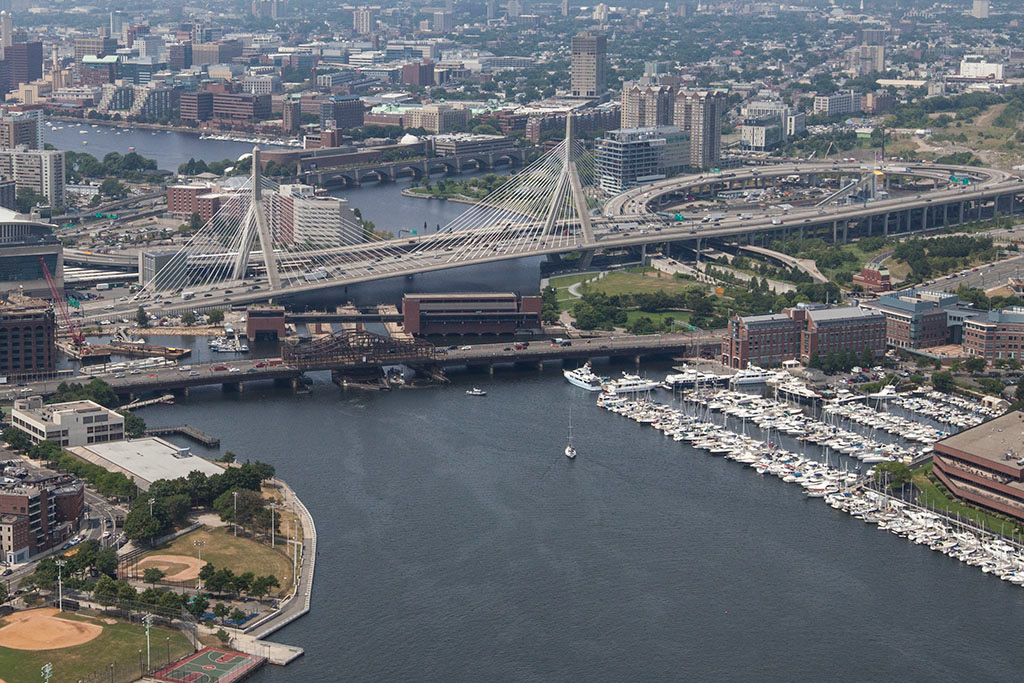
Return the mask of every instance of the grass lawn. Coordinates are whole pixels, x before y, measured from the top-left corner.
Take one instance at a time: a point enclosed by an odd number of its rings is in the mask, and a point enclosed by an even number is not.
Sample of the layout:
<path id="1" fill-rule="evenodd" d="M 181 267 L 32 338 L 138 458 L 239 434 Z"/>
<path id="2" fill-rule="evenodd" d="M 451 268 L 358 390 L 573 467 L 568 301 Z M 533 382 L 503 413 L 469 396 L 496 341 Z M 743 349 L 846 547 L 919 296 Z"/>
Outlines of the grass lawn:
<path id="1" fill-rule="evenodd" d="M 617 271 L 596 282 L 587 285 L 588 291 L 602 292 L 608 295 L 663 291 L 670 293 L 676 293 L 685 292 L 696 284 L 692 281 L 681 280 L 670 277 L 655 278 L 640 274 L 629 272 Z"/>
<path id="2" fill-rule="evenodd" d="M 114 624 L 106 624 L 99 620 L 83 617 L 76 618 L 103 626 L 103 633 L 91 641 L 69 648 L 35 651 L 19 650 L 0 647 L 0 675 L 6 683 L 23 683 L 40 681 L 40 668 L 47 663 L 53 664 L 53 681 L 76 681 L 102 669 L 106 671 L 112 662 L 138 673 L 138 651 L 146 649 L 145 627 L 121 622 Z M 173 660 L 192 652 L 193 648 L 188 639 L 176 630 L 153 626 L 151 633 L 151 663 L 155 666 L 166 664 L 168 649 L 166 638 L 170 637 L 170 656 Z M 115 678 L 115 680 L 134 680 L 134 676 L 130 678 Z"/>
<path id="3" fill-rule="evenodd" d="M 292 559 L 285 551 L 287 547 L 279 536 L 277 549 L 272 549 L 269 545 L 247 538 L 233 536 L 230 527 L 206 528 L 205 527 L 179 537 L 167 544 L 158 547 L 146 555 L 152 554 L 196 556 L 196 548 L 193 543 L 198 540 L 206 543 L 202 547 L 202 559 L 218 568 L 226 568 L 231 570 L 237 575 L 251 570 L 256 576 L 273 574 L 282 585 L 278 591 L 281 595 L 290 588 L 292 580 Z"/>
<path id="4" fill-rule="evenodd" d="M 665 317 L 669 317 L 673 318 L 677 327 L 682 323 L 688 323 L 691 315 L 691 311 L 673 310 L 657 312 L 632 311 L 627 311 L 628 324 L 632 324 L 637 319 L 643 317 L 647 317 L 658 323 L 662 323 Z"/>
<path id="5" fill-rule="evenodd" d="M 1020 527 L 1003 519 L 967 506 L 951 495 L 945 487 L 933 483 L 927 476 L 932 470 L 932 463 L 929 463 L 913 471 L 913 481 L 919 490 L 918 502 L 922 503 L 940 510 L 948 510 L 949 514 L 955 516 L 959 513 L 960 519 L 969 519 L 978 524 L 984 524 L 987 529 L 998 532 L 1002 528 L 1007 534 L 1016 527 L 1017 532 L 1023 531 Z"/>

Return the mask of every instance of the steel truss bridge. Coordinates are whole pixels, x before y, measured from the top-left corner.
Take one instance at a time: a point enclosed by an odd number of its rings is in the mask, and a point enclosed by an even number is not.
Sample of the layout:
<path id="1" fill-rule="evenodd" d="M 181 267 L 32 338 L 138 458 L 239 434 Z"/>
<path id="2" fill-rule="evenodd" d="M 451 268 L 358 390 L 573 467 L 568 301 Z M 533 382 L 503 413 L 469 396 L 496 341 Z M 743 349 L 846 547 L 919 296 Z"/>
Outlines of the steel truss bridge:
<path id="1" fill-rule="evenodd" d="M 828 161 L 787 163 L 676 177 L 631 189 L 599 205 L 594 158 L 572 137 L 572 118 L 568 118 L 566 139 L 435 234 L 380 240 L 361 225 L 337 220 L 285 230 L 266 215 L 274 210 L 263 191 L 275 185 L 260 175 L 257 150 L 251 178 L 134 298 L 107 311 L 95 304 L 84 312 L 87 321 L 130 316 L 140 304 L 152 312 L 176 313 L 250 303 L 383 279 L 528 257 L 582 252 L 585 265 L 596 251 L 674 242 L 694 242 L 698 250 L 708 238 L 737 238 L 750 245 L 756 235 L 817 236 L 841 243 L 852 237 L 909 233 L 1024 212 L 1024 179 L 994 169 L 928 164 L 869 164 Z M 862 187 L 867 175 L 901 186 L 903 197 L 834 206 L 798 206 L 784 212 L 762 208 L 724 214 L 715 222 L 676 221 L 660 212 L 695 195 L 714 196 L 717 192 L 772 187 L 791 175 L 812 184 L 822 178 L 839 178 Z M 970 179 L 968 185 L 949 183 L 951 176 Z"/>

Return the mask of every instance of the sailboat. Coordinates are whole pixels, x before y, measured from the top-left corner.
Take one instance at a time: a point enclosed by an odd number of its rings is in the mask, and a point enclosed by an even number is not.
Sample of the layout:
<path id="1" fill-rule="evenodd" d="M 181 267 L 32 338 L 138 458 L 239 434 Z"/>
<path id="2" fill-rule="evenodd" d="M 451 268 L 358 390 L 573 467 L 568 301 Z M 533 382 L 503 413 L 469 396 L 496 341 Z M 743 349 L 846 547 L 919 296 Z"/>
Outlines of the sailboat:
<path id="1" fill-rule="evenodd" d="M 568 442 L 566 447 L 564 451 L 565 456 L 573 460 L 576 456 L 576 451 L 571 442 L 572 440 L 571 406 L 570 404 L 569 416 L 568 435 Z"/>

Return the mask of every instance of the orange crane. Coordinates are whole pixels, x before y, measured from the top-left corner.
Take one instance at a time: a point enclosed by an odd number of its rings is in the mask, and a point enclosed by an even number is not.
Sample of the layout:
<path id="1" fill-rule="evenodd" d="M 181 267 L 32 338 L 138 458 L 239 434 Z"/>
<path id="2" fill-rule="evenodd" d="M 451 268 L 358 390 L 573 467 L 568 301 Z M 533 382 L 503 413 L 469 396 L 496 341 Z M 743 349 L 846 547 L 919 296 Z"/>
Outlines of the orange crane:
<path id="1" fill-rule="evenodd" d="M 85 345 L 85 335 L 77 326 L 72 323 L 67 307 L 65 303 L 63 294 L 59 292 L 54 278 L 46 264 L 44 258 L 39 258 L 44 275 L 49 287 L 55 305 L 58 309 L 63 323 L 71 337 L 73 343 L 75 347 L 81 347 Z"/>

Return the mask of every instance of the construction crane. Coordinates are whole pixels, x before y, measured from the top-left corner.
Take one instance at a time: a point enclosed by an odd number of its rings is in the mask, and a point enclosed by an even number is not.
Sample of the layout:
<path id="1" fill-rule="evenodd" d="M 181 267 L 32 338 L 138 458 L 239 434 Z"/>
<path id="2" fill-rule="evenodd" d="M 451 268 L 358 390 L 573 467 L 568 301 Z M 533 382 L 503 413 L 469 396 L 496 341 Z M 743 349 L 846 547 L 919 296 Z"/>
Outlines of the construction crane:
<path id="1" fill-rule="evenodd" d="M 72 323 L 63 295 L 58 289 L 54 278 L 46 264 L 44 258 L 39 258 L 45 278 L 47 282 L 55 305 L 58 309 L 63 323 L 71 337 L 73 345 L 78 348 L 85 346 L 85 336 L 83 332 L 79 330 L 77 326 Z"/>

